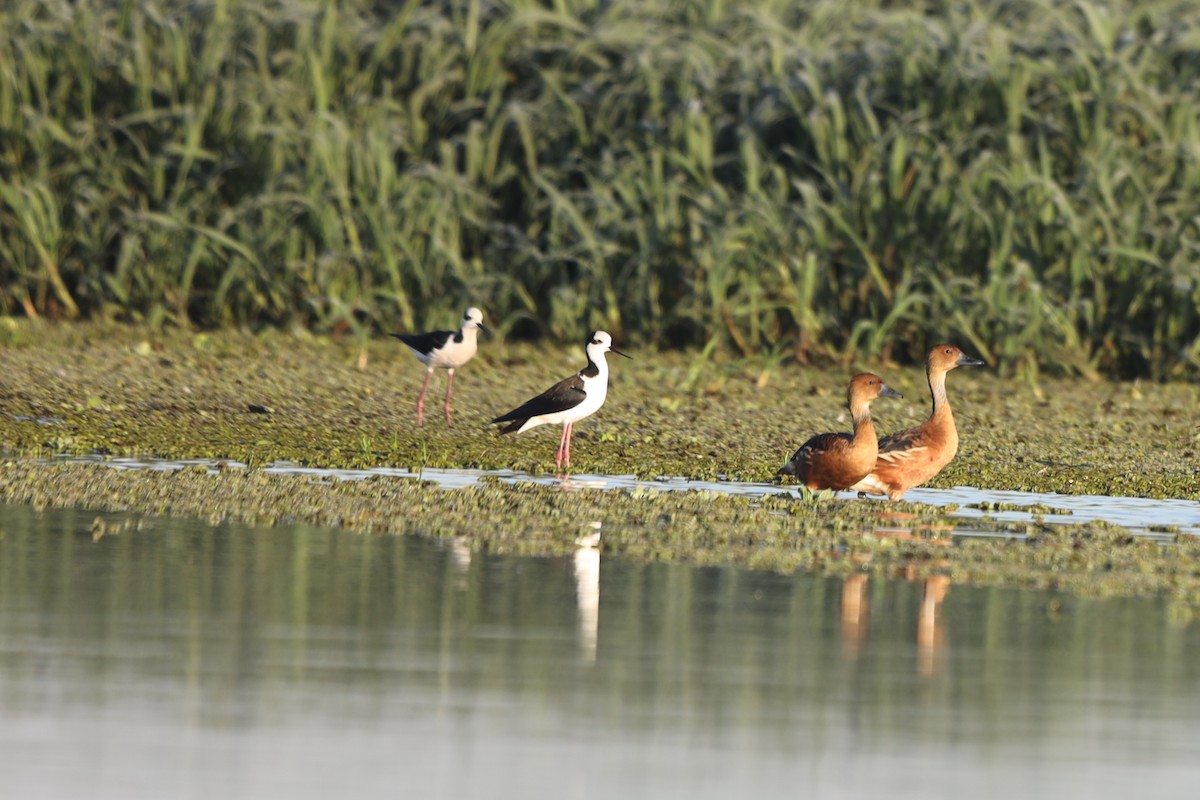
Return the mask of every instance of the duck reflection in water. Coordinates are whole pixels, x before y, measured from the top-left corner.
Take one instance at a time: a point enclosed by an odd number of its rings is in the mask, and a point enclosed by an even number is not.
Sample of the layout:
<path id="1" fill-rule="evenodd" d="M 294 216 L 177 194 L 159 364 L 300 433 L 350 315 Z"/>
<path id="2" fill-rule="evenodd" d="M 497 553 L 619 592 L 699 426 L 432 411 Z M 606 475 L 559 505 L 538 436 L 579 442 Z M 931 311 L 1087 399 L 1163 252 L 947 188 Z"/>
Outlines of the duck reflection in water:
<path id="1" fill-rule="evenodd" d="M 917 672 L 922 677 L 934 677 L 941 673 L 944 661 L 945 639 L 939 608 L 950 588 L 950 577 L 942 575 L 935 575 L 921 579 L 921 603 L 919 608 L 915 639 L 917 650 Z M 850 662 L 856 660 L 864 645 L 869 641 L 870 619 L 869 576 L 864 573 L 847 576 L 843 583 L 841 599 L 841 626 L 843 658 Z M 915 575 L 907 575 L 907 580 L 916 581 Z"/>
<path id="2" fill-rule="evenodd" d="M 843 582 L 841 602 L 841 625 L 843 657 L 848 661 L 856 660 L 862 646 L 868 640 L 869 624 L 869 597 L 867 590 L 869 583 L 868 575 L 859 573 L 847 576 Z"/>
<path id="3" fill-rule="evenodd" d="M 950 577 L 943 575 L 926 577 L 922 583 L 922 600 L 918 617 L 917 634 L 918 672 L 921 677 L 931 677 L 940 674 L 943 666 L 945 645 L 944 628 L 940 623 L 939 608 L 947 593 L 950 585 Z"/>

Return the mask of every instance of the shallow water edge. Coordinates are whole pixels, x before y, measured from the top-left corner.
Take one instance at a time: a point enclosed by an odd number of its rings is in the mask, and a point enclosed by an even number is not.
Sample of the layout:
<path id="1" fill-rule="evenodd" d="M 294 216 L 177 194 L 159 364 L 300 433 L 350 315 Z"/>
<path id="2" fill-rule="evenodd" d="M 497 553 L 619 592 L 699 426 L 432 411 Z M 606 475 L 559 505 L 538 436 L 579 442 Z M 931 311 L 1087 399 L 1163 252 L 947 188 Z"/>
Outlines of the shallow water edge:
<path id="1" fill-rule="evenodd" d="M 284 462 L 334 469 L 411 468 L 508 470 L 537 474 L 553 463 L 555 432 L 544 428 L 517 436 L 499 436 L 487 420 L 582 366 L 582 349 L 490 342 L 455 376 L 454 427 L 433 415 L 419 428 L 413 411 L 425 373 L 397 341 L 313 336 L 299 332 L 192 332 L 131 326 L 20 324 L 11 330 L 3 351 L 6 379 L 0 383 L 0 453 L 23 458 L 48 458 L 54 455 L 231 459 L 257 467 Z M 580 469 L 592 474 L 767 482 L 803 440 L 818 432 L 849 429 L 843 393 L 848 375 L 865 369 L 879 374 L 906 396 L 872 411 L 880 434 L 918 424 L 928 413 L 928 389 L 920 366 L 873 363 L 805 365 L 641 349 L 613 369 L 606 405 L 576 429 L 573 454 Z M 1030 384 L 985 367 L 955 370 L 947 382 L 961 439 L 958 455 L 928 486 L 937 490 L 966 485 L 992 490 L 1200 500 L 1200 432 L 1194 423 L 1200 388 L 1195 384 L 1095 383 L 1042 377 Z M 439 375 L 429 391 L 440 394 L 446 376 Z"/>
<path id="2" fill-rule="evenodd" d="M 1200 502 L 1185 500 L 989 490 L 963 486 L 946 489 L 917 488 L 906 493 L 907 501 L 944 509 L 958 521 L 953 535 L 1008 536 L 1003 530 L 971 526 L 970 519 L 990 522 L 1068 524 L 1102 522 L 1127 529 L 1136 535 L 1165 540 L 1178 533 L 1200 534 Z M 428 481 L 444 489 L 462 489 L 485 481 L 606 490 L 647 490 L 711 492 L 721 495 L 751 498 L 774 496 L 801 498 L 809 494 L 795 485 L 725 480 L 715 481 L 663 476 L 652 480 L 630 475 L 577 474 L 566 477 L 509 470 L 447 469 L 432 468 L 416 471 L 404 468 L 324 469 L 282 462 L 260 468 L 266 474 L 299 475 L 325 480 L 358 480 L 381 477 Z M 230 468 L 247 468 L 242 462 L 230 461 L 79 457 L 63 457 L 55 460 L 102 464 L 117 469 L 173 470 L 200 467 L 212 472 Z M 826 493 L 830 498 L 856 499 L 855 492 Z M 863 502 L 885 503 L 879 498 L 862 498 Z"/>
<path id="3" fill-rule="evenodd" d="M 388 475 L 381 471 L 320 471 L 283 464 L 257 470 L 207 461 L 189 463 L 133 460 L 38 462 L 18 459 L 0 462 L 0 502 L 149 515 L 176 516 L 271 527 L 301 523 L 327 526 L 364 534 L 413 534 L 450 540 L 462 551 L 538 555 L 568 555 L 587 545 L 638 561 L 740 566 L 783 573 L 920 577 L 943 575 L 960 584 L 1054 588 L 1085 596 L 1164 596 L 1181 620 L 1200 610 L 1200 538 L 1182 528 L 1196 525 L 1187 505 L 1157 504 L 1153 520 L 1134 509 L 1128 529 L 1102 519 L 1087 522 L 1061 505 L 1016 505 L 965 490 L 927 490 L 943 505 L 807 495 L 790 488 L 578 475 L 567 482 L 544 476 L 430 472 Z M 97 517 L 95 536 L 121 535 L 122 525 Z"/>

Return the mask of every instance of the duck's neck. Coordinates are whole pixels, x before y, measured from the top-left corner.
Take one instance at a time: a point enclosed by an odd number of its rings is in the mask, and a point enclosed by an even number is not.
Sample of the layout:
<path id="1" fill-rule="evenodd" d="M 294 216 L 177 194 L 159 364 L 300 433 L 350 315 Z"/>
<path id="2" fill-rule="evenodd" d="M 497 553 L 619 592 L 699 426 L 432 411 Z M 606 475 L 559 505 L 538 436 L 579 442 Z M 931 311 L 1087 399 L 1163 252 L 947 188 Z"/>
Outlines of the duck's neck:
<path id="1" fill-rule="evenodd" d="M 953 416 L 946 390 L 946 371 L 941 371 L 928 373 L 928 380 L 932 398 L 932 408 L 930 416 L 930 421 L 939 421 L 944 420 L 953 425 Z"/>
<path id="2" fill-rule="evenodd" d="M 852 403 L 850 409 L 853 423 L 854 439 L 855 443 L 868 439 L 872 439 L 876 437 L 870 413 L 869 404 L 865 403 Z"/>

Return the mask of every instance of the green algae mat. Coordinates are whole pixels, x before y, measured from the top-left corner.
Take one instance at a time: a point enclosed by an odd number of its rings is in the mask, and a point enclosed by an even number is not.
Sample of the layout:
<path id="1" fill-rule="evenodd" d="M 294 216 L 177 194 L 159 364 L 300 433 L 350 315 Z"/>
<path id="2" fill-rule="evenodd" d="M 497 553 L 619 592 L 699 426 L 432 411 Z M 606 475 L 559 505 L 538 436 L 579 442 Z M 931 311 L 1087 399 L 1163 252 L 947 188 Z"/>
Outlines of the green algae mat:
<path id="1" fill-rule="evenodd" d="M 254 468 L 278 461 L 328 468 L 471 468 L 550 472 L 559 429 L 549 426 L 517 436 L 498 436 L 486 420 L 584 365 L 582 347 L 559 349 L 482 342 L 480 354 L 455 379 L 455 426 L 448 428 L 437 413 L 417 428 L 414 405 L 425 370 L 394 340 L 317 338 L 301 333 L 165 333 L 130 327 L 10 323 L 0 331 L 5 369 L 0 387 L 0 501 L 150 514 L 170 514 L 271 525 L 305 522 L 376 534 L 414 533 L 458 538 L 475 549 L 552 555 L 571 551 L 580 537 L 600 529 L 602 552 L 643 559 L 742 564 L 763 569 L 948 575 L 952 580 L 991 585 L 1051 586 L 1094 595 L 1161 593 L 1171 597 L 1183 614 L 1200 607 L 1200 544 L 1186 534 L 1151 541 L 1107 524 L 970 523 L 1018 539 L 955 537 L 952 510 L 911 503 L 786 496 L 753 499 L 706 492 L 578 489 L 487 481 L 465 489 L 444 490 L 423 481 L 379 477 L 347 482 L 268 474 Z M 805 367 L 632 350 L 633 360 L 614 363 L 609 399 L 599 413 L 577 426 L 572 461 L 580 473 L 768 481 L 797 445 L 816 432 L 849 429 L 843 391 L 849 374 L 869 367 L 906 395 L 873 410 L 881 433 L 913 425 L 929 411 L 921 368 L 877 363 Z M 954 371 L 947 381 L 962 440 L 958 459 L 929 485 L 1200 500 L 1195 462 L 1197 386 L 1042 380 L 1035 385 L 998 376 L 986 368 Z M 95 465 L 44 463 L 53 454 L 225 459 L 246 463 L 250 469 L 125 471 Z M 438 373 L 429 394 L 440 402 L 445 376 Z"/>

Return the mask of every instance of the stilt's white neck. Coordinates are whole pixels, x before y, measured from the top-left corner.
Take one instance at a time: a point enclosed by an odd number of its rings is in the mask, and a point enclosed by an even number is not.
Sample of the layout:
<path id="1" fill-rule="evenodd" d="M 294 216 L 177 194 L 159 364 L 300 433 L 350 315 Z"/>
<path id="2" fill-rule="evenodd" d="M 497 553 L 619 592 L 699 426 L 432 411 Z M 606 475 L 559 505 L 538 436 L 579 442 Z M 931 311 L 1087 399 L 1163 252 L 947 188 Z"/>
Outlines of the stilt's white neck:
<path id="1" fill-rule="evenodd" d="M 580 372 L 584 377 L 590 379 L 602 379 L 606 378 L 608 371 L 605 355 L 607 349 L 600 345 L 589 344 L 586 350 L 589 360 L 589 364 Z"/>

